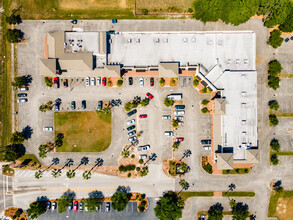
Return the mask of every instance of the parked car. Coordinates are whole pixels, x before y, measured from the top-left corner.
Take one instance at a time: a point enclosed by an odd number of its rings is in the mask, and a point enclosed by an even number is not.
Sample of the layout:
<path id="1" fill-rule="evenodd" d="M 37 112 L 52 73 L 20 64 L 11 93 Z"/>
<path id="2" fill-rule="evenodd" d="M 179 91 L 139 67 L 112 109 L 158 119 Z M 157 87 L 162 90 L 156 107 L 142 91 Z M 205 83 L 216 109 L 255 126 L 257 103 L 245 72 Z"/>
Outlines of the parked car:
<path id="1" fill-rule="evenodd" d="M 75 101 L 72 101 L 71 104 L 71 108 L 73 111 L 74 109 L 75 111 L 76 105 Z"/>
<path id="2" fill-rule="evenodd" d="M 129 127 L 128 126 L 127 130 L 130 131 L 134 129 L 135 127 L 135 125 L 133 125 Z"/>
<path id="3" fill-rule="evenodd" d="M 90 78 L 88 77 L 87 76 L 85 80 L 86 86 L 89 86 L 90 84 Z"/>
<path id="4" fill-rule="evenodd" d="M 137 110 L 135 109 L 131 111 L 126 114 L 129 116 L 129 117 L 137 113 Z"/>
<path id="5" fill-rule="evenodd" d="M 200 217 L 200 220 L 205 220 L 205 215 L 203 213 Z"/>
<path id="6" fill-rule="evenodd" d="M 101 84 L 101 77 L 97 77 L 96 80 L 96 82 L 97 86 Z"/>
<path id="7" fill-rule="evenodd" d="M 78 201 L 74 201 L 73 210 L 76 211 L 78 210 Z"/>
<path id="8" fill-rule="evenodd" d="M 27 87 L 21 87 L 23 88 L 20 88 L 17 90 L 21 92 L 22 91 L 28 91 L 30 89 Z"/>
<path id="9" fill-rule="evenodd" d="M 203 146 L 203 150 L 211 150 L 211 146 Z"/>
<path id="10" fill-rule="evenodd" d="M 154 78 L 152 76 L 150 79 L 150 86 L 153 87 L 154 85 Z"/>
<path id="11" fill-rule="evenodd" d="M 130 125 L 135 123 L 135 119 L 134 119 L 127 121 L 127 125 Z"/>
<path id="12" fill-rule="evenodd" d="M 83 211 L 83 202 L 80 202 L 79 207 L 79 211 Z"/>
<path id="13" fill-rule="evenodd" d="M 103 105 L 103 101 L 99 101 L 98 104 L 97 110 L 99 111 L 102 110 Z"/>
<path id="14" fill-rule="evenodd" d="M 128 135 L 129 137 L 135 135 L 136 133 L 136 131 L 134 130 L 128 133 Z"/>
<path id="15" fill-rule="evenodd" d="M 167 136 L 172 136 L 173 134 L 173 132 L 171 131 L 165 131 L 164 135 L 165 134 Z"/>
<path id="16" fill-rule="evenodd" d="M 183 110 L 178 110 L 173 113 L 176 115 L 184 115 L 185 113 L 185 111 Z"/>
<path id="17" fill-rule="evenodd" d="M 147 118 L 147 114 L 142 114 L 138 116 L 140 117 L 138 118 Z"/>
<path id="18" fill-rule="evenodd" d="M 25 93 L 20 93 L 19 92 L 18 97 L 27 97 L 27 94 Z"/>
<path id="19" fill-rule="evenodd" d="M 141 146 L 136 149 L 139 151 L 145 151 L 150 149 L 150 145 L 144 145 L 146 146 Z"/>
<path id="20" fill-rule="evenodd" d="M 133 78 L 131 77 L 128 78 L 129 84 L 130 86 L 133 85 Z"/>
<path id="21" fill-rule="evenodd" d="M 181 138 L 176 138 L 176 142 L 183 142 L 184 140 L 184 138 L 179 137 Z"/>
<path id="22" fill-rule="evenodd" d="M 47 210 L 50 210 L 51 206 L 51 202 L 49 201 L 47 201 Z"/>
<path id="23" fill-rule="evenodd" d="M 108 202 L 105 204 L 105 208 L 106 212 L 109 212 L 110 210 L 110 202 Z"/>
<path id="24" fill-rule="evenodd" d="M 185 123 L 183 121 L 179 121 L 178 124 L 179 125 L 183 125 Z"/>
<path id="25" fill-rule="evenodd" d="M 55 89 L 59 88 L 59 77 L 54 77 L 53 84 L 54 82 L 54 88 L 57 88 Z"/>
<path id="26" fill-rule="evenodd" d="M 287 43 L 289 40 L 289 38 L 286 38 L 284 41 Z"/>
<path id="27" fill-rule="evenodd" d="M 24 103 L 28 101 L 28 99 L 26 98 L 21 98 L 16 101 L 19 103 Z"/>
<path id="28" fill-rule="evenodd" d="M 181 110 L 185 109 L 185 105 L 175 105 L 175 109 L 177 110 Z"/>
<path id="29" fill-rule="evenodd" d="M 67 211 L 71 211 L 72 209 L 72 202 L 70 202 L 67 209 L 69 210 Z"/>
<path id="30" fill-rule="evenodd" d="M 135 136 L 131 137 L 128 139 L 130 142 L 137 140 L 137 137 Z"/>
<path id="31" fill-rule="evenodd" d="M 201 140 L 201 144 L 207 145 L 211 144 L 211 140 Z"/>
<path id="32" fill-rule="evenodd" d="M 139 81 L 140 87 L 143 87 L 144 85 L 144 79 L 142 78 L 141 77 Z"/>
<path id="33" fill-rule="evenodd" d="M 185 118 L 182 116 L 175 116 L 174 119 L 178 121 L 181 121 Z"/>
<path id="34" fill-rule="evenodd" d="M 106 86 L 106 80 L 105 76 L 102 80 L 102 85 L 105 86 Z"/>
<path id="35" fill-rule="evenodd" d="M 146 159 L 147 157 L 147 155 L 145 154 L 141 154 L 143 155 L 139 155 L 139 159 Z"/>
<path id="36" fill-rule="evenodd" d="M 91 80 L 91 84 L 93 87 L 94 85 L 95 87 L 96 81 L 95 77 L 92 77 Z"/>
<path id="37" fill-rule="evenodd" d="M 153 99 L 154 97 L 152 94 L 148 93 L 146 93 L 146 95 L 149 99 Z"/>
<path id="38" fill-rule="evenodd" d="M 162 119 L 168 120 L 166 119 L 171 119 L 171 115 L 164 115 L 163 114 Z M 175 120 L 176 120 L 176 119 L 175 118 Z"/>
<path id="39" fill-rule="evenodd" d="M 52 206 L 51 210 L 54 211 L 57 207 L 57 202 L 53 202 L 52 205 Z"/>
<path id="40" fill-rule="evenodd" d="M 82 100 L 82 109 L 86 109 L 86 100 Z"/>
<path id="41" fill-rule="evenodd" d="M 290 40 L 293 40 L 293 36 L 292 37 L 291 35 Z"/>
<path id="42" fill-rule="evenodd" d="M 43 131 L 53 131 L 53 127 L 49 126 L 45 126 L 44 128 L 43 126 Z"/>
<path id="43" fill-rule="evenodd" d="M 65 88 L 68 87 L 68 79 L 64 79 L 63 81 L 63 85 Z"/>

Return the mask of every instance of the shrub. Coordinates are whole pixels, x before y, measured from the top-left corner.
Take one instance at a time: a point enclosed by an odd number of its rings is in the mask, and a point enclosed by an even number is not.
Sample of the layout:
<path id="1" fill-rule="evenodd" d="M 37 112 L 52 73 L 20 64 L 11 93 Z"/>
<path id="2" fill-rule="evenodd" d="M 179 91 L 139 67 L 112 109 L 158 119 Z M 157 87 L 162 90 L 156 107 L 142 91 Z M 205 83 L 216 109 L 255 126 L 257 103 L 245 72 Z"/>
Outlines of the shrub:
<path id="1" fill-rule="evenodd" d="M 200 103 L 203 105 L 207 105 L 210 101 L 205 99 L 206 100 L 204 100 Z"/>
<path id="2" fill-rule="evenodd" d="M 192 8 L 188 8 L 187 12 L 190 13 L 194 12 L 193 11 L 193 9 Z"/>
<path id="3" fill-rule="evenodd" d="M 272 154 L 270 160 L 273 165 L 278 165 L 279 161 L 278 156 L 276 154 Z"/>
<path id="4" fill-rule="evenodd" d="M 161 86 L 164 86 L 165 84 L 165 79 L 163 78 L 161 78 L 159 82 Z"/>
<path id="5" fill-rule="evenodd" d="M 176 127 L 178 127 L 179 121 L 177 120 L 173 120 L 172 122 L 172 126 L 175 128 Z"/>
<path id="6" fill-rule="evenodd" d="M 249 171 L 246 167 L 244 170 L 244 173 L 248 173 Z"/>
<path id="7" fill-rule="evenodd" d="M 175 150 L 179 148 L 180 144 L 180 142 L 174 142 L 172 146 L 173 149 Z"/>
<path id="8" fill-rule="evenodd" d="M 112 81 L 110 80 L 109 79 L 107 83 L 108 87 L 112 87 L 113 85 Z"/>
<path id="9" fill-rule="evenodd" d="M 144 212 L 145 208 L 144 206 L 138 206 L 139 212 L 142 212 L 140 213 Z"/>
<path id="10" fill-rule="evenodd" d="M 131 177 L 131 173 L 128 173 L 127 177 L 129 177 L 127 178 Z"/>
<path id="11" fill-rule="evenodd" d="M 213 171 L 212 167 L 210 163 L 206 163 L 208 164 L 203 165 L 203 168 L 207 173 L 212 174 L 213 172 Z"/>
<path id="12" fill-rule="evenodd" d="M 135 155 L 131 155 L 132 160 L 134 157 L 135 159 Z"/>
<path id="13" fill-rule="evenodd" d="M 125 165 L 127 166 L 120 165 L 118 169 L 120 172 L 124 172 L 131 171 L 135 170 L 135 165 L 131 164 L 129 165 Z"/>
<path id="14" fill-rule="evenodd" d="M 142 177 L 147 175 L 149 171 L 148 168 L 148 166 L 145 166 L 145 168 L 144 166 L 140 172 L 140 176 L 142 176 Z"/>
<path id="15" fill-rule="evenodd" d="M 275 186 L 274 189 L 276 192 L 277 193 L 282 193 L 284 190 L 285 189 L 281 186 Z"/>
<path id="16" fill-rule="evenodd" d="M 274 126 L 278 125 L 279 122 L 276 115 L 274 114 L 270 114 L 269 116 L 270 126 Z"/>
<path id="17" fill-rule="evenodd" d="M 270 100 L 268 104 L 270 109 L 273 110 L 277 111 L 279 108 L 280 107 L 277 101 L 276 100 L 272 100 L 271 102 Z"/>
<path id="18" fill-rule="evenodd" d="M 200 81 L 198 79 L 194 79 L 193 82 L 193 86 L 196 87 L 199 85 Z"/>
<path id="19" fill-rule="evenodd" d="M 48 87 L 52 87 L 53 85 L 53 81 L 51 77 L 45 77 L 44 80 L 45 78 L 45 82 Z"/>
<path id="20" fill-rule="evenodd" d="M 147 106 L 149 103 L 149 99 L 145 98 L 147 99 L 144 99 L 140 102 L 141 106 Z"/>
<path id="21" fill-rule="evenodd" d="M 136 167 L 136 171 L 140 172 L 138 171 L 140 171 L 140 167 Z"/>
<path id="22" fill-rule="evenodd" d="M 176 84 L 177 79 L 176 78 L 172 78 L 171 81 L 171 86 L 175 86 Z"/>
<path id="23" fill-rule="evenodd" d="M 209 94 L 210 92 L 210 90 L 206 87 L 205 86 L 202 90 L 202 93 L 206 93 Z"/>
<path id="24" fill-rule="evenodd" d="M 275 151 L 279 152 L 280 150 L 280 145 L 277 139 L 275 139 L 275 138 L 271 140 L 270 145 L 270 146 L 273 151 Z"/>
<path id="25" fill-rule="evenodd" d="M 137 101 L 133 101 L 131 104 L 131 108 L 137 108 L 140 103 Z"/>
<path id="26" fill-rule="evenodd" d="M 140 204 L 141 206 L 145 206 L 146 205 L 146 201 L 144 199 Z"/>
<path id="27" fill-rule="evenodd" d="M 139 159 L 139 164 L 143 164 L 143 159 Z"/>
<path id="28" fill-rule="evenodd" d="M 205 114 L 209 112 L 208 108 L 204 107 L 206 108 L 201 109 L 201 112 Z"/>
<path id="29" fill-rule="evenodd" d="M 235 171 L 237 173 L 239 173 L 240 169 L 238 168 L 236 168 Z"/>
<path id="30" fill-rule="evenodd" d="M 148 10 L 146 9 L 141 9 L 141 13 L 144 15 L 147 15 L 148 14 Z"/>
<path id="31" fill-rule="evenodd" d="M 281 81 L 279 77 L 271 76 L 269 76 L 268 79 L 268 86 L 273 89 L 275 90 L 281 86 L 279 84 L 280 82 Z"/>
<path id="32" fill-rule="evenodd" d="M 173 106 L 174 102 L 172 99 L 166 98 L 165 97 L 164 102 L 165 106 L 169 107 Z"/>
<path id="33" fill-rule="evenodd" d="M 125 111 L 130 111 L 132 108 L 131 103 L 129 102 L 127 102 L 124 107 Z"/>
<path id="34" fill-rule="evenodd" d="M 274 31 L 270 32 L 270 36 L 268 41 L 267 43 L 274 48 L 277 48 L 281 46 L 284 39 L 281 36 L 281 32 L 279 30 L 275 29 Z"/>
<path id="35" fill-rule="evenodd" d="M 123 79 L 120 77 L 117 82 L 117 86 L 120 87 L 121 87 L 123 83 Z"/>

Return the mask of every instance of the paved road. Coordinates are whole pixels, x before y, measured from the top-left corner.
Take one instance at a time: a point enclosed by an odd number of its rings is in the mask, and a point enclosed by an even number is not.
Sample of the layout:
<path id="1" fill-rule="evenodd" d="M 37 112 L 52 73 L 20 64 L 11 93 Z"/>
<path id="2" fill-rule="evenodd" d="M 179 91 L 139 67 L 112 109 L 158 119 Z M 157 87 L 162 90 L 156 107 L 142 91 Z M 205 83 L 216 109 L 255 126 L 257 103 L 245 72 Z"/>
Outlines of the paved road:
<path id="1" fill-rule="evenodd" d="M 4 175 L 0 174 L 0 210 L 3 210 L 8 207 L 13 206 L 13 196 L 12 196 L 6 193 L 11 190 L 12 182 L 12 178 Z"/>

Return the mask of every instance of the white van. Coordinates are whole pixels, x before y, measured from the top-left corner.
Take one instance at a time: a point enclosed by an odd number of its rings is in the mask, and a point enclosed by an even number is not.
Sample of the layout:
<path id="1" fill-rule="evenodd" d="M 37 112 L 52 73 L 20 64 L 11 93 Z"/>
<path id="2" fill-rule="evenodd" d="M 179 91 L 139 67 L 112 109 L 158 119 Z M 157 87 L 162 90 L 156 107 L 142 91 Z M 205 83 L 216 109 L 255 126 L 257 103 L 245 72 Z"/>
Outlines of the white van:
<path id="1" fill-rule="evenodd" d="M 182 94 L 180 93 L 176 94 L 171 94 L 167 96 L 167 98 L 175 101 L 183 99 L 182 98 Z"/>

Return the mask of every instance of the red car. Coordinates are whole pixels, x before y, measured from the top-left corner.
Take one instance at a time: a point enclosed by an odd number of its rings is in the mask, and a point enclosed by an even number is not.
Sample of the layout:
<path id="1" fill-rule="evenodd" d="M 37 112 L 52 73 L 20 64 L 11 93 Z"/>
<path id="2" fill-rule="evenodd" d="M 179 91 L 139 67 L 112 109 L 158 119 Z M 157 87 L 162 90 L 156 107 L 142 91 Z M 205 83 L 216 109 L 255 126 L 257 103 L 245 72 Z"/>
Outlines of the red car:
<path id="1" fill-rule="evenodd" d="M 76 211 L 78 210 L 78 203 L 79 202 L 75 201 L 73 206 L 73 210 Z"/>
<path id="2" fill-rule="evenodd" d="M 138 118 L 147 118 L 147 114 L 142 114 L 138 116 L 140 117 Z"/>
<path id="3" fill-rule="evenodd" d="M 102 80 L 102 85 L 105 86 L 106 86 L 106 80 L 105 76 Z"/>
<path id="4" fill-rule="evenodd" d="M 153 99 L 154 97 L 152 94 L 148 93 L 146 93 L 146 95 L 149 99 Z"/>
<path id="5" fill-rule="evenodd" d="M 150 86 L 153 87 L 154 85 L 154 78 L 152 78 L 154 77 L 150 78 Z"/>
<path id="6" fill-rule="evenodd" d="M 183 142 L 184 140 L 184 138 L 176 138 L 176 142 Z"/>
<path id="7" fill-rule="evenodd" d="M 59 78 L 58 77 L 54 77 L 54 88 L 59 88 Z"/>

